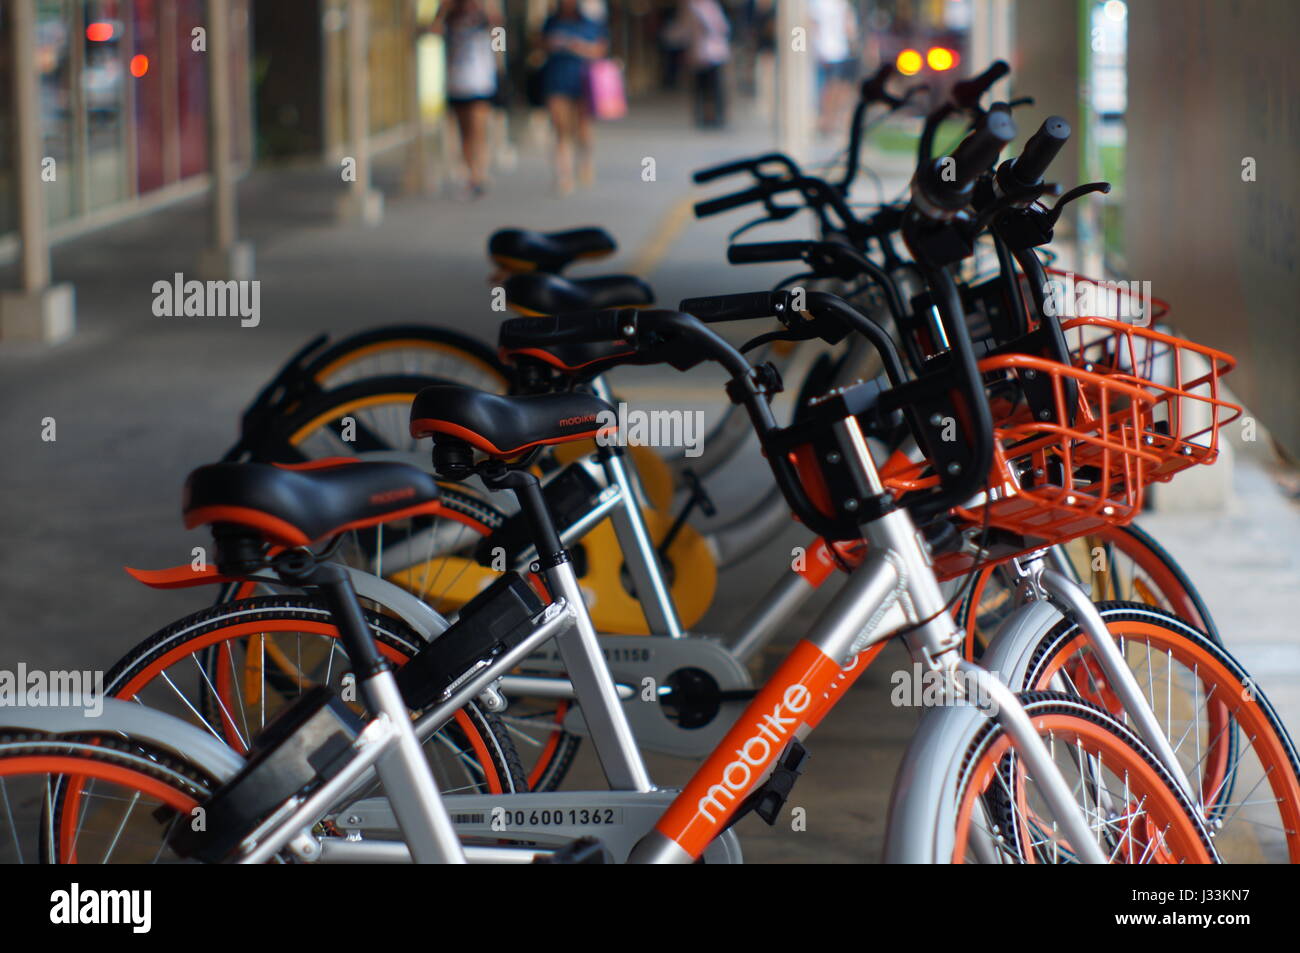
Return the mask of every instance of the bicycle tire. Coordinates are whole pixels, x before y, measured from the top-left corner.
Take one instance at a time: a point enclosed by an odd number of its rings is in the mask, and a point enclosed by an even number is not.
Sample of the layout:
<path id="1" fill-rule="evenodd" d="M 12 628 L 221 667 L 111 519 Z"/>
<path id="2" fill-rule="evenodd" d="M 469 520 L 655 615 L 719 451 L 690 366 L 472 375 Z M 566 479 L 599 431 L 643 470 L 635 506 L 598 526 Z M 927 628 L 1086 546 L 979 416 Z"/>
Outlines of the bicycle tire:
<path id="1" fill-rule="evenodd" d="M 97 736 L 92 737 L 0 731 L 0 798 L 12 830 L 5 846 L 14 843 L 19 863 L 27 859 L 21 848 L 22 836 L 14 815 L 34 793 L 49 792 L 52 778 L 78 777 L 133 792 L 126 815 L 119 821 L 108 824 L 106 832 L 88 832 L 85 826 L 91 813 L 85 799 L 77 799 L 77 814 L 66 813 L 67 799 L 42 797 L 34 856 L 40 863 L 75 863 L 101 843 L 99 833 L 104 833 L 108 850 L 96 862 L 109 863 L 111 854 L 124 844 L 132 853 L 119 856 L 117 862 L 139 864 L 141 856 L 159 859 L 168 835 L 164 829 L 153 847 L 138 851 L 138 838 L 149 844 L 151 810 L 138 810 L 141 798 L 151 799 L 175 812 L 174 821 L 185 815 L 209 796 L 219 784 L 202 770 L 161 749 L 122 738 Z M 97 795 L 107 802 L 123 803 L 121 799 L 101 794 Z M 31 783 L 15 782 L 25 776 Z"/>
<path id="2" fill-rule="evenodd" d="M 1223 645 L 1216 623 L 1195 586 L 1173 557 L 1152 536 L 1133 524 L 1111 527 L 1093 535 L 1110 545 L 1114 545 L 1150 579 L 1153 588 L 1148 594 L 1141 591 L 1147 586 L 1134 584 L 1135 594 L 1146 600 L 1157 595 L 1179 615 L 1203 631 L 1216 645 Z M 1004 567 L 996 566 L 979 571 L 958 606 L 955 618 L 958 625 L 967 632 L 966 652 L 967 658 L 977 658 L 979 645 L 977 636 L 985 610 L 971 615 L 972 604 L 985 606 L 988 582 Z M 1108 597 L 1094 593 L 1094 602 L 1106 601 Z M 1133 601 L 1124 593 L 1117 593 L 1119 601 Z M 994 593 L 992 598 L 1006 598 L 1010 593 Z M 1105 588 L 1116 587 L 1114 583 L 1105 582 Z M 1085 580 L 1078 578 L 1080 584 L 1090 588 Z"/>
<path id="3" fill-rule="evenodd" d="M 1290 863 L 1300 863 L 1300 755 L 1275 710 L 1240 663 L 1207 635 L 1174 614 L 1143 604 L 1111 602 L 1096 606 L 1109 629 L 1122 639 L 1126 653 L 1132 648 L 1145 651 L 1147 677 L 1144 691 L 1164 726 L 1199 796 L 1198 806 L 1215 830 L 1228 862 L 1238 861 L 1237 850 L 1254 858 L 1266 854 L 1259 835 L 1275 828 L 1282 831 Z M 1041 687 L 1052 677 L 1065 673 L 1073 690 L 1117 714 L 1123 709 L 1084 654 L 1086 639 L 1073 619 L 1058 622 L 1038 643 L 1018 684 L 1026 690 Z M 1198 683 L 1206 696 L 1189 725 L 1174 721 L 1175 711 L 1181 716 L 1185 699 L 1180 695 L 1175 706 L 1173 660 L 1192 677 L 1192 705 L 1197 703 Z M 1162 679 L 1155 676 L 1151 661 L 1153 646 L 1168 654 L 1163 705 L 1158 704 Z M 1257 790 L 1266 779 L 1278 806 L 1278 816 L 1255 820 L 1267 802 Z M 1201 707 L 1206 710 L 1203 747 L 1200 719 Z M 1269 852 L 1281 853 L 1277 845 L 1268 844 Z M 1230 826 L 1240 817 L 1243 827 Z M 1233 802 L 1239 791 L 1243 800 Z"/>
<path id="4" fill-rule="evenodd" d="M 240 734 L 229 705 L 223 713 L 211 695 L 221 680 L 199 658 L 200 651 L 243 638 L 252 631 L 288 631 L 299 624 L 313 634 L 338 639 L 328 608 L 320 601 L 304 596 L 263 596 L 215 605 L 177 621 L 150 636 L 120 659 L 105 676 L 105 692 L 108 697 L 135 700 L 151 681 L 164 674 L 174 664 L 191 657 L 206 670 L 199 692 L 204 711 L 195 710 L 203 728 L 234 747 L 246 746 L 249 739 Z M 498 717 L 471 701 L 457 714 L 456 727 L 465 734 L 486 781 L 482 793 L 512 793 L 528 790 L 519 757 L 507 730 Z M 417 652 L 424 641 L 401 620 L 367 609 L 364 614 L 382 654 L 398 666 Z"/>
<path id="5" fill-rule="evenodd" d="M 487 379 L 497 377 L 498 393 L 509 393 L 514 387 L 513 369 L 503 363 L 491 346 L 479 339 L 454 330 L 433 325 L 407 324 L 374 328 L 351 335 L 332 344 L 304 367 L 303 374 L 320 387 L 332 389 L 365 377 L 408 375 L 440 377 L 454 383 L 465 383 L 482 388 Z M 361 369 L 365 359 L 385 354 L 398 358 L 399 369 Z M 420 369 L 432 363 L 420 357 L 440 353 L 446 360 L 436 363 L 437 372 Z M 463 364 L 467 370 L 463 378 L 444 372 L 457 364 Z"/>
<path id="6" fill-rule="evenodd" d="M 1214 848 L 1192 805 L 1166 771 L 1131 732 L 1105 711 L 1076 697 L 1054 692 L 1021 692 L 1018 696 L 1038 732 L 1054 740 L 1058 734 L 1074 742 L 1077 751 L 1087 753 L 1087 771 L 1097 772 L 1099 763 L 1124 781 L 1125 808 L 1129 808 L 1129 793 L 1138 800 L 1138 809 L 1149 811 L 1148 819 L 1163 841 L 1165 850 L 1154 856 L 1164 862 L 1210 862 L 1216 859 Z M 1024 773 L 1016 769 L 1016 756 L 1007 735 L 995 722 L 986 721 L 966 750 L 957 789 L 953 862 L 965 862 L 977 798 L 997 821 L 989 840 L 1013 862 L 1037 862 L 1076 858 L 1067 843 L 1064 850 L 1054 841 L 1052 850 L 1024 841 Z M 1115 819 L 1109 816 L 1089 825 L 1110 859 L 1132 859 L 1133 839 L 1126 840 L 1134 828 L 1133 821 L 1117 845 L 1114 840 Z M 1008 777 L 1020 779 L 1019 784 L 1007 790 L 991 785 Z M 1009 816 L 1012 810 L 1021 810 L 1021 819 Z M 1083 791 L 1086 820 L 1088 792 Z M 1003 829 L 1011 832 L 1015 839 L 1004 836 Z"/>

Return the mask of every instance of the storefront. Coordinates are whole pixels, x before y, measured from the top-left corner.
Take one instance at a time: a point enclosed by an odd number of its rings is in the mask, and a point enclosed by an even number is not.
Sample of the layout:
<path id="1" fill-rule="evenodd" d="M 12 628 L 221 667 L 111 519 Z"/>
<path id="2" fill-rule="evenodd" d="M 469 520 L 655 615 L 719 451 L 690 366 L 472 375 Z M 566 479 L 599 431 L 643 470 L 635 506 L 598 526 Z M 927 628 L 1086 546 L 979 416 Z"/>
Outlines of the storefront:
<path id="1" fill-rule="evenodd" d="M 205 0 L 36 0 L 35 59 L 38 78 L 38 106 L 46 216 L 54 236 L 74 232 L 81 227 L 202 186 L 208 167 L 208 53 Z M 233 111 L 232 158 L 241 165 L 251 158 L 248 0 L 230 0 L 231 78 Z M 17 227 L 12 136 L 4 133 L 0 140 L 0 236 L 12 236 Z M 11 14 L 0 16 L 0 129 L 7 130 L 13 122 Z"/>

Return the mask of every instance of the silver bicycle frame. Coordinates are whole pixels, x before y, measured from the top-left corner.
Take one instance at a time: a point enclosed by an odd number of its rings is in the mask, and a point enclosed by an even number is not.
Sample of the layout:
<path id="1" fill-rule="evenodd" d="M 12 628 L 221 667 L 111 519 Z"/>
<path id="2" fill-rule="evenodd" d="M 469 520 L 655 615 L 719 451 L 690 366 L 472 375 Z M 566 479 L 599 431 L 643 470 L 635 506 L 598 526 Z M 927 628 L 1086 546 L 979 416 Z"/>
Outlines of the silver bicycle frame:
<path id="1" fill-rule="evenodd" d="M 602 454 L 601 461 L 611 485 L 619 488 L 621 505 L 610 512 L 612 523 L 639 601 L 651 633 L 680 638 L 684 636 L 671 594 L 641 510 L 644 499 L 644 493 L 634 471 L 627 467 L 618 447 L 614 452 Z M 602 378 L 596 377 L 591 382 L 592 392 L 607 403 L 613 398 Z"/>
<path id="2" fill-rule="evenodd" d="M 963 633 L 953 621 L 914 522 L 905 510 L 898 509 L 863 525 L 863 537 L 869 544 L 866 558 L 849 576 L 848 581 L 817 621 L 805 639 L 846 670 L 854 667 L 862 650 L 900 634 L 915 660 L 959 685 L 956 675 L 967 670 L 996 711 L 983 713 L 997 721 L 1024 762 L 1067 839 L 1075 846 L 1080 859 L 1091 864 L 1106 862 L 1071 791 L 1015 694 L 992 674 L 961 660 Z M 845 458 L 856 469 L 860 482 L 876 495 L 884 491 L 872 457 L 856 418 L 849 418 L 834 425 Z M 683 863 L 693 859 L 673 841 L 656 830 L 641 840 L 629 861 L 641 863 Z M 904 833 L 901 856 L 920 859 L 915 851 L 926 838 L 918 838 L 914 845 Z"/>
<path id="3" fill-rule="evenodd" d="M 365 696 L 376 700 L 375 717 L 354 743 L 354 756 L 340 773 L 305 798 L 288 801 L 245 840 L 239 863 L 264 863 L 286 847 L 305 860 L 320 859 L 320 841 L 308 833 L 312 826 L 355 793 L 373 782 L 376 772 L 384 788 L 385 796 L 400 826 L 411 858 L 418 863 L 466 863 L 465 856 L 420 742 L 445 724 L 457 710 L 550 638 L 561 639 L 585 614 L 573 610 L 574 603 L 559 598 L 534 619 L 535 630 L 519 644 L 455 687 L 444 700 L 414 723 L 390 670 L 374 673 L 365 684 Z"/>

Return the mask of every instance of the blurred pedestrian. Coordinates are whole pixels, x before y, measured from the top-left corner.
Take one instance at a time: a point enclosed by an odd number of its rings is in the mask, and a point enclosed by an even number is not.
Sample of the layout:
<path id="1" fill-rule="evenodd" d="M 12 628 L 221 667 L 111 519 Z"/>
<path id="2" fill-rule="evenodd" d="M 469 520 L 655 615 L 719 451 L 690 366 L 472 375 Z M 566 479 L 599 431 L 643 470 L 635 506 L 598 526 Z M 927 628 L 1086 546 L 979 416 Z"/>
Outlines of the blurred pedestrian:
<path id="1" fill-rule="evenodd" d="M 486 190 L 489 160 L 488 127 L 498 90 L 496 54 L 492 47 L 492 29 L 500 24 L 500 17 L 481 0 L 450 0 L 440 6 L 431 29 L 444 37 L 447 100 L 457 125 L 466 172 L 469 195 L 475 199 Z"/>
<path id="2" fill-rule="evenodd" d="M 720 127 L 726 124 L 725 64 L 730 60 L 730 26 L 726 14 L 718 0 L 681 0 L 676 21 L 670 29 L 669 34 L 685 47 L 687 63 L 693 74 L 693 98 L 695 123 L 701 127 Z"/>
<path id="3" fill-rule="evenodd" d="M 813 44 L 818 63 L 817 78 L 819 107 L 818 130 L 822 135 L 832 134 L 847 123 L 847 113 L 853 94 L 853 84 L 857 76 L 858 60 L 856 55 L 857 29 L 856 16 L 848 0 L 808 0 L 808 8 L 813 27 Z"/>
<path id="4" fill-rule="evenodd" d="M 594 181 L 593 133 L 591 116 L 586 100 L 586 76 L 588 63 L 607 54 L 608 36 L 605 24 L 585 15 L 578 0 L 558 0 L 554 11 L 544 23 L 541 32 L 541 42 L 548 54 L 541 75 L 542 94 L 554 128 L 555 187 L 558 194 L 565 195 L 572 191 L 574 184 L 574 159 L 576 150 L 578 181 L 587 186 Z"/>

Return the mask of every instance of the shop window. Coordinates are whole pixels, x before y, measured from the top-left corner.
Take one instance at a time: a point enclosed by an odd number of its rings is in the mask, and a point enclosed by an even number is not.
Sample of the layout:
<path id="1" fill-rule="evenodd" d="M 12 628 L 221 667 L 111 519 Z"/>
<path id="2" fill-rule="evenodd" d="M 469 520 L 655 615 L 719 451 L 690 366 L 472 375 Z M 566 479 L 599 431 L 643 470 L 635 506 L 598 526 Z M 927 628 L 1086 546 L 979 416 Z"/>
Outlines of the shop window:
<path id="1" fill-rule="evenodd" d="M 128 197 L 127 167 L 125 150 L 127 71 L 125 63 L 126 29 L 122 0 L 87 0 L 82 5 L 81 35 L 77 40 L 82 46 L 80 87 L 82 91 L 82 113 L 78 138 L 84 138 L 86 209 L 96 209 L 119 202 Z"/>
<path id="2" fill-rule="evenodd" d="M 132 5 L 132 39 L 126 64 L 131 80 L 135 104 L 136 178 L 137 192 L 144 193 L 160 188 L 166 181 L 164 146 L 165 127 L 163 109 L 163 71 L 161 67 L 161 41 L 158 12 L 159 0 L 136 0 Z"/>
<path id="3" fill-rule="evenodd" d="M 208 94 L 207 54 L 193 50 L 192 31 L 197 27 L 206 27 L 202 0 L 177 0 L 175 51 L 177 91 L 180 177 L 185 178 L 208 171 L 208 135 L 207 118 L 209 109 Z"/>
<path id="4" fill-rule="evenodd" d="M 76 214 L 76 193 L 74 188 L 78 175 L 74 122 L 74 73 L 72 33 L 73 24 L 72 5 L 58 0 L 39 0 L 36 4 L 36 46 L 35 53 L 42 138 L 42 160 L 53 159 L 52 178 L 44 183 L 47 217 L 51 224 L 64 221 Z"/>

